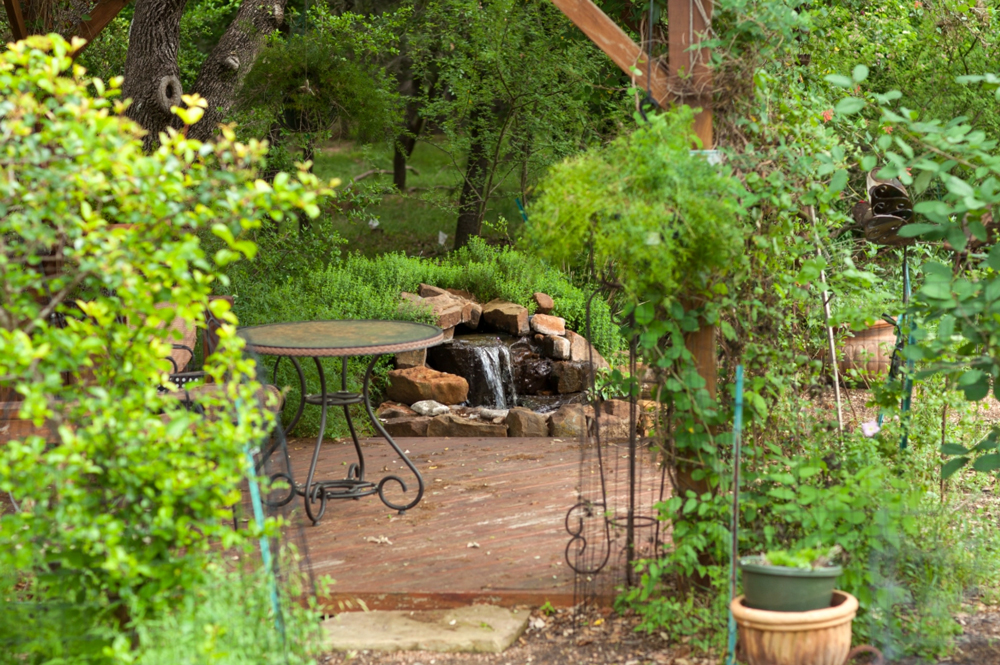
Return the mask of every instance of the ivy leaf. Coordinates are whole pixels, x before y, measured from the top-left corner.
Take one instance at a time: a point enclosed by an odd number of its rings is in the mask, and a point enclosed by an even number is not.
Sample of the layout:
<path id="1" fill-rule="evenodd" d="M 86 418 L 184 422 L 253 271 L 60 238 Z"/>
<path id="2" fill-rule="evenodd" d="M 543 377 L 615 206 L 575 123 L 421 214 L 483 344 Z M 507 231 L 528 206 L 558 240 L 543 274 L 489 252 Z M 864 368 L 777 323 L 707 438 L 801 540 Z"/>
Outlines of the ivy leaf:
<path id="1" fill-rule="evenodd" d="M 970 452 L 965 447 L 954 443 L 945 443 L 940 448 L 940 454 L 951 456 L 956 455 L 966 455 Z"/>
<path id="2" fill-rule="evenodd" d="M 927 170 L 919 173 L 914 180 L 913 187 L 914 193 L 918 194 L 923 192 L 927 189 L 934 174 L 931 170 Z"/>
<path id="3" fill-rule="evenodd" d="M 983 373 L 978 370 L 971 370 L 971 372 L 979 372 L 980 375 L 976 381 L 968 385 L 961 386 L 960 389 L 964 392 L 966 401 L 978 401 L 984 398 L 989 394 L 990 388 L 988 377 Z"/>
<path id="4" fill-rule="evenodd" d="M 921 223 L 916 223 L 914 224 L 908 224 L 899 229 L 897 233 L 900 237 L 904 237 L 908 238 L 915 237 L 928 233 L 941 230 L 942 226 L 937 224 Z"/>
<path id="5" fill-rule="evenodd" d="M 942 466 L 941 476 L 944 481 L 953 475 L 969 461 L 969 457 L 961 457 L 950 460 Z"/>
<path id="6" fill-rule="evenodd" d="M 1000 272 L 1000 244 L 996 244 L 990 251 L 986 263 L 990 268 L 996 272 Z"/>
<path id="7" fill-rule="evenodd" d="M 855 66 L 852 73 L 852 78 L 855 83 L 860 83 L 866 80 L 869 74 L 869 68 L 862 64 L 858 64 L 860 65 Z"/>
<path id="8" fill-rule="evenodd" d="M 839 101 L 835 107 L 835 111 L 839 114 L 846 116 L 854 114 L 858 112 L 865 107 L 866 103 L 864 99 L 857 97 L 845 97 Z"/>
<path id="9" fill-rule="evenodd" d="M 835 172 L 830 183 L 829 190 L 833 193 L 837 193 L 844 190 L 848 182 L 848 172 L 844 169 L 840 169 Z"/>
<path id="10" fill-rule="evenodd" d="M 985 472 L 991 472 L 1000 469 L 1000 453 L 992 453 L 979 458 L 973 463 L 973 467 L 976 471 Z"/>
<path id="11" fill-rule="evenodd" d="M 854 85 L 854 80 L 846 76 L 831 74 L 824 77 L 827 82 L 835 86 L 843 88 L 852 88 Z"/>

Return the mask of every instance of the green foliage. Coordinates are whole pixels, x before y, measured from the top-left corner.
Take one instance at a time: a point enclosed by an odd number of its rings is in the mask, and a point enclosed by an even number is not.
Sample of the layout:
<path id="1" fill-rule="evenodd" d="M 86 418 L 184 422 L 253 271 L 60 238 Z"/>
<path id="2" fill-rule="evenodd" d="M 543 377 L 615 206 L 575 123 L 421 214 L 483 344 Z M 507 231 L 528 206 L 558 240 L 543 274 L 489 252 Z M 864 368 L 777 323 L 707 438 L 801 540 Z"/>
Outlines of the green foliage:
<path id="1" fill-rule="evenodd" d="M 180 24 L 180 47 L 178 51 L 178 63 L 183 91 L 192 90 L 201 67 L 232 21 L 241 3 L 237 0 L 187 0 Z"/>
<path id="2" fill-rule="evenodd" d="M 0 135 L 5 136 L 0 158 L 0 390 L 21 397 L 18 416 L 48 431 L 8 442 L 0 449 L 0 490 L 13 493 L 23 510 L 0 517 L 0 568 L 13 571 L 30 587 L 33 602 L 69 603 L 83 608 L 102 653 L 108 639 L 167 609 L 182 590 L 198 587 L 221 547 L 236 547 L 266 526 L 236 532 L 226 525 L 245 473 L 243 450 L 259 442 L 271 426 L 271 416 L 258 403 L 254 363 L 243 358 L 235 318 L 224 303 L 214 302 L 211 312 L 223 321 L 219 351 L 205 360 L 204 370 L 221 389 L 204 401 L 211 418 L 187 410 L 177 398 L 157 390 L 169 382 L 170 323 L 178 316 L 188 325 L 204 326 L 210 291 L 225 279 L 224 268 L 257 248 L 240 235 L 269 218 L 316 217 L 321 200 L 332 192 L 309 173 L 277 176 L 272 185 L 254 178 L 264 154 L 260 143 L 238 144 L 228 130 L 217 144 L 201 144 L 173 130 L 155 154 L 142 154 L 141 130 L 122 115 L 123 104 L 113 99 L 120 81 L 86 80 L 82 67 L 73 64 L 70 46 L 59 37 L 34 37 L 9 47 L 0 58 Z M 200 117 L 199 99 L 187 98 L 192 107 L 177 111 L 191 123 Z M 197 233 L 214 235 L 217 247 L 209 253 Z"/>
<path id="3" fill-rule="evenodd" d="M 738 184 L 701 156 L 691 153 L 693 112 L 686 106 L 675 111 L 651 116 L 649 122 L 606 146 L 581 154 L 553 167 L 541 184 L 542 194 L 531 210 L 531 223 L 526 237 L 545 255 L 557 262 L 571 262 L 592 251 L 594 264 L 611 266 L 609 271 L 623 286 L 629 300 L 650 309 L 672 304 L 682 289 L 689 297 L 708 291 L 733 264 L 743 245 L 743 232 L 737 219 Z"/>
<path id="4" fill-rule="evenodd" d="M 301 589 L 281 595 L 281 628 L 274 613 L 269 583 L 260 571 L 238 569 L 227 571 L 217 565 L 208 569 L 207 578 L 199 587 L 189 590 L 162 617 L 143 623 L 138 632 L 140 665 L 194 665 L 209 662 L 221 665 L 242 665 L 248 663 L 275 665 L 302 665 L 315 662 L 310 656 L 320 652 L 323 636 L 313 598 L 308 598 L 310 605 L 304 608 L 295 596 Z"/>
<path id="5" fill-rule="evenodd" d="M 830 566 L 840 553 L 838 545 L 830 548 L 804 548 L 790 551 L 784 550 L 773 550 L 766 553 L 763 558 L 768 565 L 796 568 L 807 570 Z"/>
<path id="6" fill-rule="evenodd" d="M 930 2 L 897 0 L 875 6 L 857 2 L 838 3 L 813 12 L 815 24 L 812 40 L 819 47 L 807 49 L 813 56 L 812 68 L 820 75 L 841 73 L 863 65 L 871 72 L 864 85 L 866 91 L 884 94 L 894 90 L 902 94 L 914 108 L 918 108 L 931 117 L 948 118 L 963 116 L 994 138 L 1000 137 L 1000 127 L 993 111 L 995 101 L 990 91 L 961 80 L 971 74 L 981 74 L 996 70 L 999 20 L 995 7 L 973 2 Z M 847 102 L 858 111 L 857 101 Z"/>
<path id="7" fill-rule="evenodd" d="M 976 497 L 981 481 L 968 474 L 955 475 L 953 497 L 938 474 L 942 441 L 982 440 L 984 426 L 953 390 L 970 360 L 955 353 L 981 354 L 991 348 L 959 337 L 959 322 L 946 340 L 931 326 L 917 325 L 918 369 L 944 369 L 943 361 L 957 361 L 943 378 L 917 385 L 912 412 L 899 418 L 900 382 L 881 388 L 876 396 L 887 417 L 882 433 L 871 441 L 853 433 L 838 438 L 824 405 L 829 388 L 822 364 L 826 330 L 820 292 L 832 293 L 833 324 L 864 325 L 883 313 L 900 313 L 900 251 L 866 246 L 845 213 L 864 192 L 864 171 L 889 163 L 882 175 L 899 175 L 915 194 L 944 200 L 947 228 L 915 227 L 914 233 L 933 232 L 964 248 L 981 229 L 974 224 L 993 205 L 995 190 L 985 187 L 982 198 L 952 195 L 941 175 L 914 180 L 933 163 L 966 181 L 985 182 L 994 172 L 982 161 L 993 148 L 972 120 L 923 127 L 893 102 L 900 95 L 879 88 L 883 69 L 853 62 L 835 72 L 823 69 L 823 58 L 836 58 L 836 50 L 814 26 L 829 9 L 780 0 L 717 3 L 713 57 L 717 87 L 716 132 L 724 143 L 727 163 L 746 191 L 740 193 L 742 223 L 753 232 L 704 314 L 721 329 L 722 378 L 740 362 L 747 370 L 739 552 L 843 547 L 844 574 L 839 585 L 859 598 L 862 610 L 855 624 L 856 639 L 877 644 L 895 659 L 911 653 L 930 657 L 947 652 L 957 628 L 951 616 L 968 594 L 989 583 L 998 545 L 989 531 L 988 512 L 960 508 Z M 662 557 L 641 565 L 643 583 L 620 599 L 643 615 L 645 627 L 704 648 L 720 645 L 728 596 L 731 436 L 726 431 L 733 387 L 720 388 L 721 400 L 710 400 L 685 359 L 680 332 L 698 325 L 697 316 L 652 312 L 652 320 L 637 329 L 644 359 L 663 368 L 659 389 L 669 415 L 658 432 L 677 495 L 661 507 L 661 517 L 670 523 L 671 541 Z M 975 285 L 954 290 L 947 280 L 948 306 L 986 295 L 977 284 L 993 274 L 986 264 L 966 276 L 959 269 L 989 258 L 974 252 L 967 261 L 944 266 Z M 992 467 L 989 436 L 981 448 L 966 456 Z M 910 259 L 933 260 L 940 250 L 924 247 L 910 249 Z M 964 81 L 993 94 L 995 82 L 986 76 Z M 982 318 L 960 309 L 963 324 L 983 328 Z M 802 66 L 798 56 L 811 52 L 820 65 Z M 847 31 L 868 20 L 857 10 L 848 26 Z M 980 374 L 966 378 L 973 391 L 982 390 Z M 975 144 L 982 154 L 969 161 L 965 143 Z M 910 433 L 910 449 L 898 450 L 902 432 Z M 708 584 L 709 593 L 693 591 L 692 579 Z M 925 317 L 925 304 L 915 304 L 910 314 Z M 970 446 L 946 446 L 945 453 L 963 453 Z M 937 339 L 943 356 L 926 352 Z M 920 130 L 921 147 L 910 137 Z"/>
<path id="8" fill-rule="evenodd" d="M 598 90 L 608 66 L 607 61 L 548 0 L 502 0 L 482 4 L 476 0 L 434 0 L 418 5 L 407 28 L 405 52 L 411 63 L 412 77 L 421 84 L 416 99 L 420 116 L 443 132 L 443 141 L 436 140 L 433 145 L 447 154 L 454 170 L 463 175 L 463 211 L 480 223 L 490 200 L 504 194 L 527 201 L 532 187 L 545 168 L 598 138 L 609 110 L 619 111 L 621 100 L 609 90 Z"/>
<path id="9" fill-rule="evenodd" d="M 275 123 L 293 143 L 285 148 L 304 146 L 310 154 L 314 142 L 328 139 L 336 128 L 346 137 L 349 128 L 361 140 L 386 139 L 391 127 L 397 122 L 399 109 L 394 79 L 379 62 L 395 53 L 396 31 L 406 14 L 364 16 L 348 12 L 340 15 L 333 14 L 323 3 L 317 3 L 311 7 L 304 21 L 292 21 L 302 24 L 302 30 L 287 36 L 275 33 L 248 73 L 240 92 L 236 116 L 245 131 L 255 136 L 269 136 Z"/>

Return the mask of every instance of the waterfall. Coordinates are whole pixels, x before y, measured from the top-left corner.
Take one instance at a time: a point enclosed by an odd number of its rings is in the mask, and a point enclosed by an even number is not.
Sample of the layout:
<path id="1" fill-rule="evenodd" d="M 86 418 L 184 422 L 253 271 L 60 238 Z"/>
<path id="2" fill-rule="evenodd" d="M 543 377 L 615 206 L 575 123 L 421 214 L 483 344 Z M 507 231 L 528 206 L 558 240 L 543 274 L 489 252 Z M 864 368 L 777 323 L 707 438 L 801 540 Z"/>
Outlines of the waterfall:
<path id="1" fill-rule="evenodd" d="M 504 397 L 502 368 L 500 364 L 500 346 L 490 346 L 475 349 L 483 368 L 483 376 L 493 396 L 493 407 L 499 409 L 507 409 L 507 401 Z"/>
<path id="2" fill-rule="evenodd" d="M 514 377 L 512 358 L 508 344 L 502 344 L 499 348 L 502 364 L 501 368 L 502 386 L 509 388 L 509 400 L 506 406 L 500 408 L 511 408 L 517 406 L 517 396 Z"/>
<path id="3" fill-rule="evenodd" d="M 501 343 L 495 346 L 481 346 L 475 347 L 473 352 L 478 360 L 483 372 L 483 379 L 486 383 L 493 402 L 492 407 L 499 409 L 506 409 L 516 405 L 516 396 L 514 392 L 512 379 L 513 373 L 510 352 L 505 344 Z M 511 395 L 508 400 L 508 391 Z"/>
<path id="4" fill-rule="evenodd" d="M 505 410 L 516 405 L 516 393 L 514 386 L 513 357 L 506 338 L 496 334 L 477 334 L 457 337 L 451 341 L 428 350 L 427 364 L 434 369 L 464 377 L 469 383 L 468 405 L 473 406 L 482 406 Z"/>

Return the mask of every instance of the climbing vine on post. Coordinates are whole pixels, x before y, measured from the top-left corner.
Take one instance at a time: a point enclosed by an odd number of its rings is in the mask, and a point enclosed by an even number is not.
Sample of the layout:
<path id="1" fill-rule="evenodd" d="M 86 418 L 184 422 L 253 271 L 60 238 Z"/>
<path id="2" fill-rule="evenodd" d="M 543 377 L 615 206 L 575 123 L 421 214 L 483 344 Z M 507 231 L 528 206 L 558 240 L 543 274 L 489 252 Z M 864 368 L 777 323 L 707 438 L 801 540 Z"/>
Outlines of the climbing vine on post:
<path id="1" fill-rule="evenodd" d="M 726 278 L 743 252 L 745 233 L 740 220 L 740 182 L 689 148 L 696 141 L 692 131 L 694 112 L 686 106 L 653 117 L 634 131 L 601 148 L 589 151 L 553 167 L 541 186 L 542 193 L 532 210 L 528 237 L 546 257 L 563 264 L 587 254 L 598 277 L 617 292 L 627 319 L 627 334 L 637 340 L 638 353 L 657 378 L 657 397 L 667 414 L 660 426 L 660 440 L 672 473 L 673 487 L 685 487 L 695 500 L 718 484 L 714 476 L 718 454 L 711 427 L 719 423 L 719 409 L 684 342 L 684 334 L 698 329 L 699 322 L 717 323 L 720 317 L 714 302 L 729 292 Z M 674 530 L 675 547 L 690 549 L 687 574 L 695 572 L 701 545 L 687 542 Z M 638 382 L 633 376 L 623 390 L 638 391 Z"/>

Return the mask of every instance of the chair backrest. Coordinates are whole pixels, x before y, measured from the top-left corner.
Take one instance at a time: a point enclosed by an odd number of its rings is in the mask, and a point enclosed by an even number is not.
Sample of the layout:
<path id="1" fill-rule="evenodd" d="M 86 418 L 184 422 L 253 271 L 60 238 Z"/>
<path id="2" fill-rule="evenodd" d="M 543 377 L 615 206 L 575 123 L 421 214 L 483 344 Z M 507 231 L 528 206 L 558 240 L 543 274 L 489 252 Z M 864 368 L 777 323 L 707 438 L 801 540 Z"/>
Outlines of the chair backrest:
<path id="1" fill-rule="evenodd" d="M 174 347 L 169 356 L 173 365 L 172 373 L 184 372 L 194 357 L 194 350 L 197 343 L 197 329 L 179 316 L 175 316 L 168 328 L 170 333 L 167 338 Z M 168 303 L 157 304 L 157 309 L 167 309 L 172 306 Z"/>
<path id="2" fill-rule="evenodd" d="M 178 374 L 186 371 L 194 358 L 198 335 L 198 330 L 180 317 L 175 317 L 169 327 L 171 333 L 168 338 L 173 345 L 173 349 L 170 355 L 173 366 L 172 374 Z M 219 341 L 218 331 L 222 324 L 208 308 L 206 312 L 206 324 L 203 334 L 203 359 L 212 355 L 218 347 Z M 232 296 L 210 296 L 208 301 L 219 300 L 227 300 L 232 307 L 233 301 Z M 170 308 L 169 303 L 163 303 L 157 308 Z"/>

